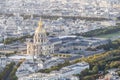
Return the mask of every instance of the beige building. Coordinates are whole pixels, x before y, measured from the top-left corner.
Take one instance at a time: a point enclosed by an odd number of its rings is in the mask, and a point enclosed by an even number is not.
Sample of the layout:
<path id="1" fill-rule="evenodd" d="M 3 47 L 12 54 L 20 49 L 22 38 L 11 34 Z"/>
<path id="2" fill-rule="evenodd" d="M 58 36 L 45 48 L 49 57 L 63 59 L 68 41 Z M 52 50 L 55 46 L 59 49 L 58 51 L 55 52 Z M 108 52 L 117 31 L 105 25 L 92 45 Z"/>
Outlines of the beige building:
<path id="1" fill-rule="evenodd" d="M 33 55 L 37 57 L 37 58 L 43 56 L 48 56 L 52 53 L 54 53 L 54 44 L 50 43 L 47 37 L 46 32 L 43 28 L 43 25 L 41 20 L 38 24 L 38 27 L 36 28 L 35 33 L 33 39 L 34 40 L 29 40 L 27 43 L 27 54 L 29 55 Z"/>

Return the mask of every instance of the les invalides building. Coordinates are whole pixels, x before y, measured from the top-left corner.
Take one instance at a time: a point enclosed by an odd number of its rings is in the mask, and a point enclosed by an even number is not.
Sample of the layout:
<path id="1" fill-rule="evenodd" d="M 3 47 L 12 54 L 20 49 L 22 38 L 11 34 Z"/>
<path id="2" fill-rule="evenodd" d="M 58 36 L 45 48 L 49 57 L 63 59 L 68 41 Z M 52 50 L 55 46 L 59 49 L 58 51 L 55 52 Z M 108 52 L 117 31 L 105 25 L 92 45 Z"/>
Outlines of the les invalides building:
<path id="1" fill-rule="evenodd" d="M 33 55 L 37 57 L 38 58 L 40 58 L 42 56 L 50 56 L 50 54 L 54 53 L 54 44 L 50 43 L 47 36 L 45 29 L 43 29 L 43 24 L 41 20 L 40 21 L 38 24 L 38 26 L 35 31 L 34 35 L 33 40 L 29 40 L 27 43 L 27 54 L 29 55 Z"/>

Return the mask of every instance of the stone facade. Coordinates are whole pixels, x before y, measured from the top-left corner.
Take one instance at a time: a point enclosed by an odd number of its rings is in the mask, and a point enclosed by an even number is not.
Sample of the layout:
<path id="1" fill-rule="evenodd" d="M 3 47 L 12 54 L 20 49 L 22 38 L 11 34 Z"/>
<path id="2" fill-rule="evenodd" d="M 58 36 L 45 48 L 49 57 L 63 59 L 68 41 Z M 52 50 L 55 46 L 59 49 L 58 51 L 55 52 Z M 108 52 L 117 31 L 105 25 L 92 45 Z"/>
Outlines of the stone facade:
<path id="1" fill-rule="evenodd" d="M 50 43 L 47 37 L 46 32 L 43 28 L 43 25 L 41 20 L 38 24 L 38 26 L 35 31 L 35 33 L 33 39 L 34 40 L 29 40 L 27 43 L 27 54 L 29 55 L 33 55 L 37 57 L 44 56 L 48 56 L 52 53 L 54 53 L 54 44 Z"/>

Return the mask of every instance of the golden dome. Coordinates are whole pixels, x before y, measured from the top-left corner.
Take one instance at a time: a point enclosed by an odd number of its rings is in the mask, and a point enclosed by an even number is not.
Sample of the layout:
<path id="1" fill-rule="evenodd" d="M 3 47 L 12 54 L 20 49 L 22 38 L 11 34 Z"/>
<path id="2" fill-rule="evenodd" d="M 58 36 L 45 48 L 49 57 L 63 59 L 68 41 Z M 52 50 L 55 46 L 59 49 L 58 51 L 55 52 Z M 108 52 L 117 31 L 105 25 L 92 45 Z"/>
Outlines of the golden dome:
<path id="1" fill-rule="evenodd" d="M 38 24 L 38 28 L 37 26 L 35 33 L 45 33 L 45 30 L 41 27 L 43 27 L 43 24 L 41 20 L 40 20 Z"/>
<path id="2" fill-rule="evenodd" d="M 39 25 L 37 26 L 42 28 L 43 24 L 41 20 L 40 20 L 38 24 Z"/>

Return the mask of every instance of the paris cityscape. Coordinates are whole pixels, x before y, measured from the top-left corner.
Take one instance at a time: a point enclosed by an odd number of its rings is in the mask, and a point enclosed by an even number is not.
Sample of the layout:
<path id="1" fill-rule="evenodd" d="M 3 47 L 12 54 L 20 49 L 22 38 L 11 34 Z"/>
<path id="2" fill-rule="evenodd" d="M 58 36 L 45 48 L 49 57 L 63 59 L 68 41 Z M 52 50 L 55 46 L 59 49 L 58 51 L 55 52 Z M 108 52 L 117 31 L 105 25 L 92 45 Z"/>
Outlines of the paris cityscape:
<path id="1" fill-rule="evenodd" d="M 120 0 L 0 0 L 0 80 L 120 80 Z"/>

